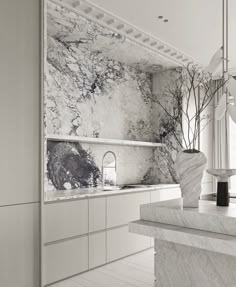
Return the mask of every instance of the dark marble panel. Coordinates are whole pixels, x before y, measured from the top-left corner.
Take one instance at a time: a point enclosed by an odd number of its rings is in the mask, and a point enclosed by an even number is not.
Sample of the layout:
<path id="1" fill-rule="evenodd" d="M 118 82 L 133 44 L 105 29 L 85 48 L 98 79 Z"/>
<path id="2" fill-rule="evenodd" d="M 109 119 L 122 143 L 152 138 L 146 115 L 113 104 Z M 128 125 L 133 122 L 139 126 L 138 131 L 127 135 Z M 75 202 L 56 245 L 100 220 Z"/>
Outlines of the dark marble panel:
<path id="1" fill-rule="evenodd" d="M 48 173 L 48 179 L 53 185 L 56 190 L 72 189 L 77 188 L 92 187 L 96 187 L 101 181 L 101 173 L 94 160 L 90 152 L 82 148 L 82 147 L 79 143 L 59 142 L 48 141 L 47 149 L 48 159 L 47 167 Z"/>

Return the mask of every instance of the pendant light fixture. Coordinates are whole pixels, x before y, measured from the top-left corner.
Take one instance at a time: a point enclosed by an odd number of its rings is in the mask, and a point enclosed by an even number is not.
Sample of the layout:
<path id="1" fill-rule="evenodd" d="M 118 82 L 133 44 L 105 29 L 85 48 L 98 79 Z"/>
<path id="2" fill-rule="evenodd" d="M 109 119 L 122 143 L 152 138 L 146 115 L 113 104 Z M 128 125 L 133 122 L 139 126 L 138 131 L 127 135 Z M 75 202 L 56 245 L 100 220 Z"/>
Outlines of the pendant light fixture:
<path id="1" fill-rule="evenodd" d="M 223 86 L 222 93 L 223 93 L 216 108 L 215 113 L 215 118 L 220 121 L 225 115 L 226 119 L 226 132 L 228 132 L 228 118 L 227 120 L 228 114 L 236 124 L 236 81 L 229 73 L 229 61 L 228 48 L 229 44 L 228 31 L 228 24 L 229 20 L 228 13 L 229 8 L 228 7 L 228 0 L 222 0 L 222 47 L 216 52 L 212 58 L 211 62 L 205 70 L 207 72 L 214 73 L 217 69 L 221 62 L 222 68 L 222 73 L 223 79 L 227 83 Z M 229 101 L 231 95 L 232 100 Z M 233 104 L 230 103 L 233 102 Z"/>
<path id="2" fill-rule="evenodd" d="M 207 169 L 207 172 L 217 178 L 217 206 L 229 206 L 229 178 L 234 175 L 236 175 L 236 169 L 229 169 L 229 134 L 228 132 L 229 128 L 229 115 L 235 123 L 236 121 L 236 82 L 234 78 L 229 75 L 229 70 L 228 63 L 229 65 L 228 44 L 228 0 L 222 0 L 222 46 L 214 55 L 208 67 L 205 69 L 207 72 L 214 73 L 219 66 L 221 61 L 222 67 L 222 75 L 221 79 L 225 83 L 222 88 L 222 94 L 217 106 L 215 110 L 215 116 L 216 120 L 220 120 L 224 118 L 224 122 L 225 126 L 224 131 L 225 143 L 223 149 L 220 144 L 220 168 Z M 234 103 L 232 106 L 229 101 L 230 95 L 234 98 Z M 223 168 L 222 155 L 224 158 L 224 166 Z"/>

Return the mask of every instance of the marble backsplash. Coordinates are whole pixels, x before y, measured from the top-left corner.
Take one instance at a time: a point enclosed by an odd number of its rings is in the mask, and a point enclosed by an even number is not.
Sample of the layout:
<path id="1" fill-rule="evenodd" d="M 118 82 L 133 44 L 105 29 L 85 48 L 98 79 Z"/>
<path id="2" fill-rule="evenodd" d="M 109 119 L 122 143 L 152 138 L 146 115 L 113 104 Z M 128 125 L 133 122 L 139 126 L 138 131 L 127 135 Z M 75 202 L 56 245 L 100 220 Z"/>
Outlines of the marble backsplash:
<path id="1" fill-rule="evenodd" d="M 48 141 L 48 152 L 47 173 L 46 186 L 48 191 L 78 188 L 102 186 L 102 161 L 104 154 L 108 151 L 112 151 L 116 156 L 116 169 L 117 179 L 116 181 L 118 185 L 125 184 L 135 184 L 137 183 L 154 184 L 155 180 L 151 169 L 153 162 L 153 149 L 142 147 L 138 147 L 92 144 L 69 142 L 60 142 Z"/>
<path id="2" fill-rule="evenodd" d="M 109 40 L 120 42 L 126 40 L 121 36 L 81 16 L 77 15 L 49 1 L 48 8 L 47 65 L 46 82 L 47 106 L 46 112 L 47 122 L 47 134 L 54 134 L 73 135 L 95 137 L 146 140 L 152 140 L 152 134 L 149 114 L 151 107 L 150 97 L 151 93 L 151 74 L 143 72 L 135 68 L 107 57 L 105 48 L 96 45 L 99 37 L 109 51 Z"/>
<path id="3" fill-rule="evenodd" d="M 178 149 L 174 140 L 168 129 L 166 116 L 158 105 L 153 102 L 153 75 L 139 69 L 141 65 L 132 66 L 113 58 L 107 57 L 106 49 L 110 51 L 109 44 L 116 41 L 121 45 L 125 40 L 122 36 L 107 29 L 52 2 L 48 1 L 47 63 L 45 72 L 46 102 L 45 118 L 47 134 L 82 136 L 145 141 L 160 141 L 164 133 L 167 148 L 153 148 L 77 143 L 47 141 L 47 174 L 45 184 L 45 190 L 53 190 L 70 189 L 80 187 L 96 186 L 101 184 L 102 158 L 106 151 L 111 150 L 117 155 L 117 184 L 146 183 L 153 184 L 160 183 L 170 183 L 176 181 L 173 165 L 174 158 Z M 99 39 L 100 44 L 104 40 L 104 45 L 96 45 Z"/>

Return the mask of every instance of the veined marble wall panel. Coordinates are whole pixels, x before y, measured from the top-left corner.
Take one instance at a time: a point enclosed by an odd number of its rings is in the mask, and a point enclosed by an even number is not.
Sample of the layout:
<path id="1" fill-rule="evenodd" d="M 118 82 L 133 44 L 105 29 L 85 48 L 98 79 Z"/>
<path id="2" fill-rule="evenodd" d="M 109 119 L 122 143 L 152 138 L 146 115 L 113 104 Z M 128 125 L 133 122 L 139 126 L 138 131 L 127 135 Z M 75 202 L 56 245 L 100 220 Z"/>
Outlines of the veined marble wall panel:
<path id="1" fill-rule="evenodd" d="M 45 190 L 50 191 L 78 188 L 100 186 L 102 181 L 102 162 L 103 156 L 107 151 L 111 151 L 115 153 L 117 160 L 116 164 L 117 168 L 117 184 L 148 183 L 155 183 L 155 179 L 150 172 L 153 162 L 153 150 L 149 148 L 141 147 L 116 146 L 89 144 L 84 143 L 54 142 L 50 141 L 48 144 L 48 177 L 47 175 Z"/>
<path id="2" fill-rule="evenodd" d="M 47 133 L 52 134 L 74 135 L 95 137 L 114 138 L 141 140 L 152 140 L 152 136 L 151 125 L 149 117 L 151 106 L 150 102 L 151 88 L 151 75 L 115 60 L 107 57 L 104 48 L 95 45 L 97 49 L 95 51 L 94 46 L 101 36 L 105 41 L 124 41 L 121 36 L 95 23 L 73 13 L 69 13 L 64 9 L 59 6 L 49 2 L 49 11 L 53 10 L 56 13 L 49 12 L 48 17 L 48 47 L 46 80 L 47 86 Z M 69 23 L 72 33 L 68 36 Z M 51 31 L 55 25 L 58 32 Z M 72 16 L 77 18 L 71 19 Z"/>
<path id="3" fill-rule="evenodd" d="M 130 65 L 130 59 L 126 58 L 128 54 L 132 54 L 132 50 L 124 37 L 109 30 L 52 2 L 48 1 L 48 11 L 47 68 L 45 72 L 46 90 L 46 118 L 47 134 L 70 135 L 133 140 L 148 141 L 161 141 L 163 133 L 169 132 L 165 116 L 159 105 L 153 102 L 152 83 L 152 74 L 143 71 L 148 64 L 140 54 L 146 55 L 145 50 L 139 46 L 135 51 L 141 60 L 135 62 L 133 57 Z M 117 184 L 171 182 L 175 181 L 172 167 L 174 155 L 171 149 L 173 145 L 168 144 L 168 149 L 136 147 L 98 145 L 94 144 L 58 143 L 48 142 L 48 168 L 46 190 L 58 190 L 101 185 L 102 159 L 105 152 L 111 150 L 117 155 Z M 158 79 L 164 83 L 155 83 L 161 97 L 166 79 L 166 73 Z M 172 143 L 176 150 L 176 146 L 172 135 L 168 135 L 167 143 Z M 83 162 L 83 171 L 80 169 Z M 174 75 L 170 74 L 168 80 Z"/>
<path id="4" fill-rule="evenodd" d="M 177 182 L 177 177 L 173 165 L 175 161 L 177 153 L 182 149 L 173 133 L 173 130 L 180 142 L 181 142 L 178 132 L 179 127 L 173 123 L 162 107 L 156 102 L 156 98 L 160 102 L 163 107 L 172 115 L 178 112 L 176 108 L 176 102 L 172 98 L 168 97 L 167 89 L 173 87 L 178 74 L 178 69 L 174 69 L 155 73 L 153 76 L 153 90 L 152 119 L 152 123 L 154 136 L 156 141 L 160 142 L 164 142 L 166 144 L 166 148 L 156 149 L 154 153 L 153 176 L 156 180 L 156 182 L 166 183 Z"/>
<path id="5" fill-rule="evenodd" d="M 78 44 L 84 48 L 88 47 L 88 50 L 99 51 L 100 54 L 104 56 L 126 64 L 135 68 L 153 73 L 162 70 L 163 68 L 168 69 L 176 67 L 178 65 L 169 59 L 164 57 L 151 48 L 155 46 L 151 45 L 150 49 L 133 41 L 119 33 L 115 32 L 112 30 L 93 21 L 89 21 L 84 17 L 67 8 L 63 7 L 63 5 L 58 5 L 49 0 L 47 2 L 48 5 L 47 10 L 48 20 L 47 25 L 48 33 L 53 37 L 65 41 L 69 44 Z M 106 24 L 106 19 L 104 18 L 104 24 Z"/>
<path id="6" fill-rule="evenodd" d="M 184 245 L 155 239 L 155 249 L 156 253 L 155 260 L 155 275 L 156 279 L 154 287 L 171 287 L 173 286 L 180 287 L 231 287 L 235 286 L 236 276 L 234 271 L 236 268 L 236 258 L 232 256 Z"/>

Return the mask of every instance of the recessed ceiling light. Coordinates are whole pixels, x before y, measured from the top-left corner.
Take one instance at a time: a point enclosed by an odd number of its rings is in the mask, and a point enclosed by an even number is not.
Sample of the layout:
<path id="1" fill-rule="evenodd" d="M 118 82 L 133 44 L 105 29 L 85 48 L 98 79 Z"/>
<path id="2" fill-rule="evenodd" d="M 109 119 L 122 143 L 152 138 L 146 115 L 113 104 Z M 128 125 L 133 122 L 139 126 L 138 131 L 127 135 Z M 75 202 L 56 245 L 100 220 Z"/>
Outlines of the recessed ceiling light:
<path id="1" fill-rule="evenodd" d="M 159 17 L 158 15 L 158 19 L 161 20 L 166 23 L 169 21 L 166 17 L 165 19 L 161 14 Z"/>

